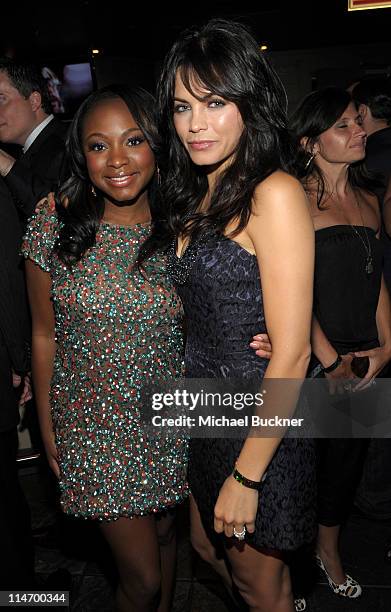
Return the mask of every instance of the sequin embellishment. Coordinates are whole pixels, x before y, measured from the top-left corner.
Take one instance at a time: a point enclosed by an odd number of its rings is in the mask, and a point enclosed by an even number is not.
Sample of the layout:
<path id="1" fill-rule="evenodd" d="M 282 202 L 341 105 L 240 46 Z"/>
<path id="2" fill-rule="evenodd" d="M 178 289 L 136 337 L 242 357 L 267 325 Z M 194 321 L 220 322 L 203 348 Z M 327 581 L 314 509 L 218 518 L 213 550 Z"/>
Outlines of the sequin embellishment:
<path id="1" fill-rule="evenodd" d="M 168 251 L 167 266 L 167 271 L 175 285 L 182 285 L 186 284 L 197 257 L 200 247 L 211 237 L 212 233 L 210 230 L 209 232 L 201 235 L 195 239 L 191 240 L 180 257 L 177 256 L 177 244 L 176 239 L 173 240 Z"/>

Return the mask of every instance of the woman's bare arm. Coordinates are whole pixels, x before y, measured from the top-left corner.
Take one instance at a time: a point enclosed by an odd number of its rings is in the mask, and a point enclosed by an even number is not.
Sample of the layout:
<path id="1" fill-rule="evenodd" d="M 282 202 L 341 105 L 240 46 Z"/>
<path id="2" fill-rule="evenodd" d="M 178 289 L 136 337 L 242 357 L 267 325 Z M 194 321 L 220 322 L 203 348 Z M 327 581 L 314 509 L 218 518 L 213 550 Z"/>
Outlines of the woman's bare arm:
<path id="1" fill-rule="evenodd" d="M 296 379 L 298 384 L 291 386 L 289 398 L 285 396 L 282 403 L 290 403 L 293 412 L 310 359 L 310 335 L 312 308 L 314 261 L 314 232 L 305 194 L 299 182 L 283 172 L 276 172 L 257 187 L 253 212 L 246 230 L 254 246 L 260 269 L 265 316 L 273 351 L 265 375 L 265 383 L 269 379 Z M 249 531 L 253 531 L 257 505 L 257 495 L 255 491 L 245 488 L 229 475 L 222 488 L 215 509 L 215 531 L 225 530 L 228 536 L 231 532 L 224 525 L 234 524 L 239 525 L 246 524 Z M 237 468 L 246 477 L 255 481 L 260 481 L 281 440 L 280 437 L 271 438 L 247 437 L 237 461 Z"/>
<path id="2" fill-rule="evenodd" d="M 39 420 L 42 437 L 50 467 L 59 478 L 59 469 L 57 461 L 57 454 L 55 446 L 50 404 L 50 388 L 56 349 L 55 336 L 55 323 L 53 307 L 51 299 L 51 279 L 50 274 L 44 271 L 31 260 L 26 260 L 26 269 L 27 285 L 32 317 L 32 373 Z"/>

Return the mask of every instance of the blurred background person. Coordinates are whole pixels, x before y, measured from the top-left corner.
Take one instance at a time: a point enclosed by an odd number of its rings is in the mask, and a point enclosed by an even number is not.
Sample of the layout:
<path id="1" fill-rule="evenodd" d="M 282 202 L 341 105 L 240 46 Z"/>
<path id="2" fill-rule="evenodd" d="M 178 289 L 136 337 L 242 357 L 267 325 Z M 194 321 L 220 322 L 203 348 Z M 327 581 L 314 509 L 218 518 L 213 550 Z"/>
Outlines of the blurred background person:
<path id="1" fill-rule="evenodd" d="M 384 227 L 387 234 L 390 239 L 391 237 L 391 181 L 389 181 L 386 193 L 385 193 L 383 205 L 383 215 Z"/>
<path id="2" fill-rule="evenodd" d="M 315 229 L 316 245 L 314 291 L 314 311 L 311 340 L 313 357 L 308 376 L 327 377 L 332 390 L 344 392 L 352 379 L 362 377 L 357 383 L 357 389 L 368 388 L 377 376 L 381 374 L 391 357 L 391 319 L 389 295 L 382 275 L 382 250 L 380 240 L 380 212 L 375 190 L 378 184 L 368 173 L 364 164 L 366 136 L 360 115 L 349 93 L 342 89 L 330 87 L 309 94 L 294 112 L 290 123 L 292 131 L 302 151 L 298 163 L 303 185 L 306 191 Z M 348 517 L 362 473 L 368 450 L 369 439 L 318 439 L 318 498 L 319 530 L 317 544 L 317 560 L 335 594 L 354 599 L 361 594 L 361 586 L 344 571 L 339 552 L 339 539 L 340 527 Z M 270 348 L 267 337 L 255 338 L 252 347 L 261 349 L 257 354 L 262 357 L 268 356 Z"/>
<path id="3" fill-rule="evenodd" d="M 23 219 L 25 220 L 34 212 L 34 207 L 39 199 L 57 187 L 60 177 L 64 157 L 67 126 L 54 117 L 45 80 L 37 66 L 19 62 L 4 58 L 0 60 L 0 143 L 19 145 L 22 149 L 18 160 L 0 148 L 0 172 Z"/>
<path id="4" fill-rule="evenodd" d="M 384 257 L 383 268 L 384 278 L 390 294 L 391 288 L 391 262 L 390 205 L 386 193 L 391 176 L 391 79 L 386 77 L 368 77 L 361 80 L 352 87 L 352 96 L 362 119 L 362 125 L 367 135 L 365 164 L 368 169 L 379 181 L 379 185 L 374 189 L 380 205 L 381 223 L 380 239 L 382 244 Z M 391 461 L 391 444 L 389 440 L 383 439 L 373 439 L 370 443 L 361 481 L 356 498 L 356 505 L 364 512 L 366 516 L 377 519 L 391 519 L 391 472 L 389 468 Z M 390 368 L 383 374 L 390 377 Z M 386 555 L 390 556 L 388 544 Z"/>
<path id="5" fill-rule="evenodd" d="M 65 152 L 66 125 L 53 116 L 45 80 L 38 66 L 5 58 L 0 58 L 0 143 L 7 145 L 19 145 L 15 156 L 0 148 L 0 173 L 5 189 L 9 193 L 0 201 L 0 206 L 14 206 L 17 210 L 20 223 L 25 226 L 27 219 L 31 215 L 38 200 L 56 187 L 59 181 Z M 40 437 L 34 401 L 23 419 L 23 425 L 28 429 L 32 447 L 42 451 L 42 442 Z"/>
<path id="6" fill-rule="evenodd" d="M 381 212 L 389 180 L 391 176 L 391 80 L 387 78 L 366 78 L 355 84 L 351 89 L 351 94 L 362 120 L 362 125 L 367 135 L 365 164 L 368 170 L 379 179 L 379 184 L 374 190 L 378 198 Z M 381 231 L 381 239 L 384 250 L 384 275 L 389 291 L 391 291 L 391 241 L 384 231 Z"/>
<path id="7" fill-rule="evenodd" d="M 22 234 L 16 210 L 9 201 L 10 195 L 2 179 L 0 177 L 0 543 L 0 589 L 5 590 L 33 588 L 34 582 L 34 557 L 30 521 L 30 512 L 19 483 L 17 465 L 19 406 L 23 404 L 30 398 L 28 373 L 30 367 L 29 363 L 30 329 L 21 258 L 19 252 Z"/>
<path id="8" fill-rule="evenodd" d="M 371 78 L 367 77 L 355 84 L 351 89 L 351 94 L 362 120 L 362 125 L 367 135 L 366 152 L 365 162 L 368 169 L 375 174 L 379 174 L 382 181 L 381 188 L 376 191 L 382 201 L 388 181 L 391 174 L 391 80 L 387 78 Z"/>
<path id="9" fill-rule="evenodd" d="M 358 357 L 362 366 L 368 365 L 367 373 L 361 372 L 362 379 L 356 388 L 367 388 L 381 372 L 391 358 L 391 324 L 390 301 L 382 273 L 382 252 L 380 240 L 381 217 L 378 203 L 375 193 L 376 183 L 368 176 L 364 166 L 366 137 L 362 118 L 348 92 L 333 87 L 311 93 L 306 97 L 291 118 L 291 129 L 304 150 L 303 184 L 308 196 L 316 234 L 316 250 L 312 347 L 320 374 L 330 379 L 332 383 L 343 387 L 345 380 L 356 376 Z M 328 576 L 330 585 L 337 594 L 352 597 L 358 596 L 361 590 L 358 584 L 345 574 L 338 551 L 339 527 L 347 517 L 361 476 L 369 440 L 353 439 L 333 440 L 320 440 L 318 445 L 319 467 L 318 475 L 319 529 L 317 552 L 320 565 Z"/>
<path id="10" fill-rule="evenodd" d="M 48 67 L 45 66 L 42 70 L 42 76 L 45 78 L 48 92 L 53 112 L 56 114 L 65 112 L 65 110 L 60 91 L 61 87 L 61 82 L 55 72 Z"/>

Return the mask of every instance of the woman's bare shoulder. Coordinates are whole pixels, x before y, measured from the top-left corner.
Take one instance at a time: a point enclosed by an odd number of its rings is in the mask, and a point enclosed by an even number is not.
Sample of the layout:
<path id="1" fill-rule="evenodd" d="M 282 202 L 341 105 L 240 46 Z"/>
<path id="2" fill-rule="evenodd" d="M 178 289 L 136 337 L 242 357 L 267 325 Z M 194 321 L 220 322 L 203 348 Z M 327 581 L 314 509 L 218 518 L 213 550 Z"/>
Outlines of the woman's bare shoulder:
<path id="1" fill-rule="evenodd" d="M 308 201 L 305 193 L 300 181 L 288 173 L 281 170 L 277 170 L 271 174 L 259 184 L 257 186 L 254 193 L 254 212 L 260 211 L 269 205 L 273 206 L 290 207 L 297 205 L 301 206 L 304 204 L 308 209 Z"/>

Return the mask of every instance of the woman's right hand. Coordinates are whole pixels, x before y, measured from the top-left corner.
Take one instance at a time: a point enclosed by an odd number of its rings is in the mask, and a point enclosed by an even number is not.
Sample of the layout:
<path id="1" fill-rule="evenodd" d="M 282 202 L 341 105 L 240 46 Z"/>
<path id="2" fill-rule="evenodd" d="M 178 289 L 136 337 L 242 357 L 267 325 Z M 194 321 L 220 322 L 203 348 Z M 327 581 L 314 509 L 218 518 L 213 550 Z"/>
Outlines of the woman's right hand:
<path id="1" fill-rule="evenodd" d="M 57 449 L 55 443 L 55 439 L 54 432 L 50 431 L 42 436 L 45 449 L 49 465 L 51 469 L 54 473 L 58 480 L 60 477 L 60 471 L 58 461 L 58 454 Z"/>
<path id="2" fill-rule="evenodd" d="M 341 355 L 341 363 L 336 369 L 329 373 L 325 373 L 325 376 L 328 381 L 330 394 L 333 395 L 336 393 L 342 394 L 351 390 L 351 386 L 350 381 L 358 377 L 352 372 L 351 365 L 353 359 L 353 355 L 349 354 Z"/>

